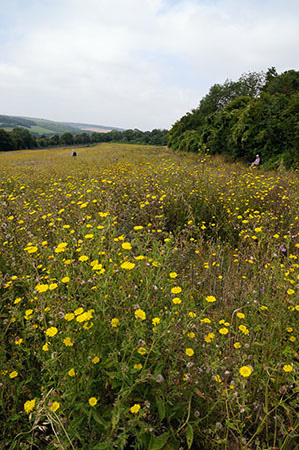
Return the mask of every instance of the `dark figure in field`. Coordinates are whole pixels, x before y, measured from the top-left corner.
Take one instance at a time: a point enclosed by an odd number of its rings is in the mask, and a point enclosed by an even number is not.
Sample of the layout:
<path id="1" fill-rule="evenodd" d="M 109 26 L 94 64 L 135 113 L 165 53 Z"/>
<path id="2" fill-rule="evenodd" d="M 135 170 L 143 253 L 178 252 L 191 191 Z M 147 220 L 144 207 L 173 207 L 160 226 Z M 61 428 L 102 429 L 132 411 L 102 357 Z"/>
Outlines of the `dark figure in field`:
<path id="1" fill-rule="evenodd" d="M 260 162 L 260 157 L 257 153 L 255 161 L 253 161 L 250 167 L 259 166 L 261 161 Z"/>
<path id="2" fill-rule="evenodd" d="M 73 149 L 72 154 L 72 156 L 77 156 L 76 150 L 75 152 Z"/>

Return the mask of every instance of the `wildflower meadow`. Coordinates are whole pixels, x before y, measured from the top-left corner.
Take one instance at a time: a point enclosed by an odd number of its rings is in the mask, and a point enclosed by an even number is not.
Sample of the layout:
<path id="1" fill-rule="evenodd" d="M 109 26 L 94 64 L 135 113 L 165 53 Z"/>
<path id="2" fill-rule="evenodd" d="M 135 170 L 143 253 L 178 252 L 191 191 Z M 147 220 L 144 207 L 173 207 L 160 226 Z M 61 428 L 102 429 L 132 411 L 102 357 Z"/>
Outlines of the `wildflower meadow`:
<path id="1" fill-rule="evenodd" d="M 1 415 L 0 447 L 4 449 L 85 449 L 89 450 L 136 449 L 158 450 L 203 449 L 292 450 L 298 448 L 299 434 L 298 405 L 299 227 L 299 193 L 298 172 L 270 172 L 226 162 L 224 158 L 200 153 L 184 154 L 160 147 L 108 143 L 76 150 L 78 156 L 72 159 L 70 149 L 30 150 L 0 153 L 0 275 L 1 305 L 0 401 Z"/>

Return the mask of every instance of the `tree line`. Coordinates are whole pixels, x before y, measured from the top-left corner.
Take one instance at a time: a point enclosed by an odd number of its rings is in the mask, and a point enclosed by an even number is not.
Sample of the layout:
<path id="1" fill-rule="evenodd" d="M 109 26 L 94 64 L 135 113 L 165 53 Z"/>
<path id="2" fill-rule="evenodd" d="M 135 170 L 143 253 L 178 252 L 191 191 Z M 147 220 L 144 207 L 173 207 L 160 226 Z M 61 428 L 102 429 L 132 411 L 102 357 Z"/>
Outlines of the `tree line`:
<path id="1" fill-rule="evenodd" d="M 137 129 L 130 129 L 122 131 L 115 130 L 105 133 L 96 133 L 98 132 L 88 133 L 84 132 L 80 134 L 75 135 L 69 132 L 66 132 L 61 135 L 57 134 L 50 136 L 37 136 L 31 133 L 25 128 L 16 127 L 11 132 L 0 128 L 0 151 L 4 151 L 24 149 L 29 149 L 51 147 L 67 145 L 85 145 L 103 142 L 112 142 L 129 143 L 151 145 L 167 145 L 167 130 L 153 129 L 155 130 L 143 132 Z"/>
<path id="2" fill-rule="evenodd" d="M 251 162 L 258 153 L 262 161 L 268 169 L 277 168 L 282 162 L 286 168 L 299 166 L 299 71 L 289 70 L 279 74 L 273 66 L 266 72 L 250 72 L 241 76 L 237 81 L 227 80 L 222 84 L 216 84 L 211 87 L 209 93 L 200 101 L 199 106 L 186 114 L 173 125 L 168 136 L 168 146 L 174 149 L 194 152 L 207 150 L 213 154 L 230 154 L 233 160 L 240 159 Z"/>

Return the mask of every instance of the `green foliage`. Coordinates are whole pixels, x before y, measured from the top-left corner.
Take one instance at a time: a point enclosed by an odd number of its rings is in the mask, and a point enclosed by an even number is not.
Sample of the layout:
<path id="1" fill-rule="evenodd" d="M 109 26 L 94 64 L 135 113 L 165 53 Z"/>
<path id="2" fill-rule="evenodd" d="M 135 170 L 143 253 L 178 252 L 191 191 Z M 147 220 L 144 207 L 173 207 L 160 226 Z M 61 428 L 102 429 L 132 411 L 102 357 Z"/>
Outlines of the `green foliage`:
<path id="1" fill-rule="evenodd" d="M 288 169 L 298 166 L 299 126 L 299 108 L 298 104 L 299 86 L 299 72 L 290 70 L 278 75 L 275 69 L 271 67 L 266 74 L 251 73 L 242 75 L 237 82 L 226 80 L 223 85 L 215 84 L 201 101 L 198 108 L 187 114 L 174 124 L 169 133 L 168 144 L 173 149 L 189 151 L 197 151 L 196 147 L 200 147 L 204 145 L 210 149 L 211 153 L 227 153 L 234 159 L 242 159 L 247 162 L 252 161 L 258 152 L 261 156 L 262 163 L 266 163 L 268 167 L 274 168 L 282 164 Z"/>

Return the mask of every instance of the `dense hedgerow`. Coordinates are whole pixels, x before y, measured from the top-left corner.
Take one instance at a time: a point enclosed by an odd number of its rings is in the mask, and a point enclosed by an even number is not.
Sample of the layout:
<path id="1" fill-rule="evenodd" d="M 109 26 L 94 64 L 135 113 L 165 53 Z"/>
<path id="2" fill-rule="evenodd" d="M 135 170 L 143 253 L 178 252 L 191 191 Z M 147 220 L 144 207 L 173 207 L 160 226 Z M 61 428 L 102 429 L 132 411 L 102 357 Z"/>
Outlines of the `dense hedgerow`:
<path id="1" fill-rule="evenodd" d="M 298 438 L 298 353 L 299 216 L 298 173 L 272 173 L 224 163 L 222 159 L 192 154 L 182 155 L 163 148 L 103 144 L 95 148 L 79 150 L 77 158 L 71 158 L 68 150 L 10 152 L 0 155 L 1 173 L 0 199 L 1 253 L 0 257 L 1 305 L 1 346 L 0 401 L 2 414 L 1 443 L 4 449 L 176 449 L 182 448 L 203 449 L 294 449 Z"/>

